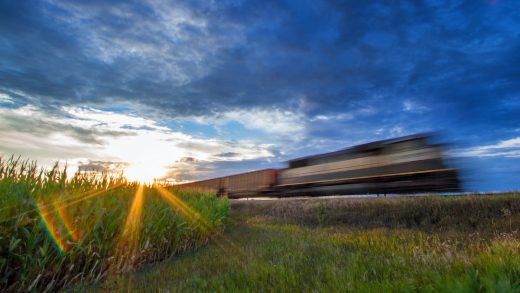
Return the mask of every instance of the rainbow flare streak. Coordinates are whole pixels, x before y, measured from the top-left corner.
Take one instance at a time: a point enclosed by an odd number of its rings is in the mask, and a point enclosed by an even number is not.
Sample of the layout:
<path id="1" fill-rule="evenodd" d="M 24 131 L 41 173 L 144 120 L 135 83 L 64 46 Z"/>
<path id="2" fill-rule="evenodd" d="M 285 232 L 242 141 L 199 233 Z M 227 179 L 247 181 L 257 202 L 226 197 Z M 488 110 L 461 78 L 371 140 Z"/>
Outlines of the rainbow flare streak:
<path id="1" fill-rule="evenodd" d="M 66 229 L 68 234 L 76 242 L 80 239 L 76 230 L 72 228 L 71 221 L 67 212 L 63 209 L 63 205 L 57 203 L 57 201 L 54 201 L 54 207 L 57 212 L 58 216 L 62 223 L 64 228 Z"/>
<path id="2" fill-rule="evenodd" d="M 37 208 L 43 222 L 49 234 L 54 242 L 58 248 L 60 252 L 66 252 L 67 248 L 61 237 L 59 231 L 55 228 L 57 227 L 53 224 L 51 216 L 49 218 L 50 213 L 45 210 L 45 206 L 40 200 L 37 205 Z"/>
<path id="3" fill-rule="evenodd" d="M 88 199 L 101 195 L 109 191 L 119 187 L 124 184 L 120 183 L 109 187 L 106 189 L 91 191 L 77 195 L 73 197 L 69 198 L 63 200 L 60 206 L 62 208 L 77 204 Z M 15 215 L 11 217 L 0 219 L 0 223 L 15 219 L 21 216 L 29 214 L 33 212 L 38 211 L 39 207 L 31 209 Z M 51 204 L 42 204 L 43 207 L 47 208 Z M 5 208 L 0 208 L 0 212 L 5 209 L 9 209 L 11 207 L 3 207 Z"/>

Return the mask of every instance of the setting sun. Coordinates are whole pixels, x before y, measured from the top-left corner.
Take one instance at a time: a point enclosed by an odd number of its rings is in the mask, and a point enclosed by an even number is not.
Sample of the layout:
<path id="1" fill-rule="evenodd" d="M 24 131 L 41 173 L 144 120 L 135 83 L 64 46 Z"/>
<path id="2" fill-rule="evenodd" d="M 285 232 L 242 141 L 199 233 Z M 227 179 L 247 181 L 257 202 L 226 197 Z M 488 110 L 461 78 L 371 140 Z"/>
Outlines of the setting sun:
<path id="1" fill-rule="evenodd" d="M 124 176 L 130 181 L 137 181 L 141 183 L 152 183 L 154 179 L 159 178 L 165 175 L 164 167 L 157 164 L 148 163 L 140 162 L 136 162 L 130 164 L 124 171 Z"/>

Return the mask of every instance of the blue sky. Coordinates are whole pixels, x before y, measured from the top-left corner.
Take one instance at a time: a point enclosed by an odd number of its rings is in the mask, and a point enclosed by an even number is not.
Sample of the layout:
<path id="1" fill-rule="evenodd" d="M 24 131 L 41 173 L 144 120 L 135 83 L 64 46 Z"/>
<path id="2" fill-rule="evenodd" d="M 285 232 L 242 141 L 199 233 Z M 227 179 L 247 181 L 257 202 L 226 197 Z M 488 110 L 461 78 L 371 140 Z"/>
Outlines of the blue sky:
<path id="1" fill-rule="evenodd" d="M 443 1 L 401 1 L 392 5 L 387 1 L 11 1 L 0 1 L 0 152 L 5 155 L 14 153 L 48 164 L 56 160 L 67 161 L 71 167 L 98 166 L 111 169 L 128 163 L 154 174 L 178 180 L 190 180 L 268 167 L 280 167 L 289 158 L 339 149 L 365 142 L 426 131 L 440 131 L 440 140 L 452 143 L 451 155 L 469 178 L 467 189 L 484 191 L 520 189 L 520 2 L 495 0 Z"/>

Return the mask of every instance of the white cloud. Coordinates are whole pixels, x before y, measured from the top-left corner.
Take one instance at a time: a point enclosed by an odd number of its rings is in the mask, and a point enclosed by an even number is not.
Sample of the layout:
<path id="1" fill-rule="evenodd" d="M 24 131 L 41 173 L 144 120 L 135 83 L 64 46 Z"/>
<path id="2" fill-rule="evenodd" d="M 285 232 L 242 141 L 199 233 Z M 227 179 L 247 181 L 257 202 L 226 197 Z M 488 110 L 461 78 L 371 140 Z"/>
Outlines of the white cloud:
<path id="1" fill-rule="evenodd" d="M 394 136 L 399 136 L 403 135 L 405 130 L 404 129 L 402 126 L 397 125 L 389 129 L 389 133 Z"/>
<path id="2" fill-rule="evenodd" d="M 329 115 L 317 115 L 310 119 L 311 122 L 320 121 L 326 122 L 329 121 L 344 121 L 351 120 L 356 116 L 351 113 L 341 113 L 343 114 Z"/>
<path id="3" fill-rule="evenodd" d="M 428 110 L 428 108 L 422 105 L 415 101 L 409 100 L 404 100 L 403 103 L 403 110 L 407 112 L 420 113 L 424 112 Z"/>
<path id="4" fill-rule="evenodd" d="M 302 113 L 295 111 L 287 110 L 283 110 L 276 108 L 256 108 L 244 110 L 246 109 L 233 110 L 225 112 L 216 116 L 194 116 L 185 118 L 185 120 L 191 120 L 201 124 L 220 126 L 230 122 L 238 122 L 244 127 L 248 129 L 261 131 L 265 133 L 293 140 L 303 139 L 308 121 Z"/>
<path id="5" fill-rule="evenodd" d="M 0 108 L 0 152 L 6 154 L 13 153 L 37 160 L 48 166 L 57 160 L 67 160 L 74 171 L 81 164 L 90 161 L 125 162 L 147 172 L 152 177 L 162 177 L 167 167 L 184 157 L 193 157 L 201 162 L 224 161 L 238 161 L 272 157 L 269 144 L 253 144 L 243 141 L 233 141 L 197 138 L 185 133 L 176 132 L 150 119 L 133 115 L 118 113 L 85 107 L 64 107 L 60 113 L 47 113 L 35 106 L 26 106 L 14 109 Z M 221 153 L 233 153 L 233 156 L 221 157 Z M 92 137 L 90 142 L 86 137 Z"/>
<path id="6" fill-rule="evenodd" d="M 64 111 L 72 116 L 66 119 L 67 123 L 72 123 L 76 126 L 86 128 L 97 127 L 106 130 L 112 130 L 116 131 L 119 130 L 146 129 L 160 131 L 165 131 L 169 128 L 158 125 L 155 121 L 134 115 L 99 110 L 94 108 L 84 107 L 62 107 Z"/>
<path id="7" fill-rule="evenodd" d="M 12 104 L 14 103 L 10 96 L 6 95 L 7 94 L 0 93 L 0 105 L 1 103 L 8 104 Z"/>
<path id="8" fill-rule="evenodd" d="M 311 122 L 335 122 L 342 121 L 340 122 L 350 121 L 364 117 L 370 116 L 375 114 L 379 111 L 377 109 L 371 106 L 364 106 L 351 111 L 337 114 L 320 114 L 313 117 L 308 120 Z"/>
<path id="9" fill-rule="evenodd" d="M 305 129 L 305 118 L 302 114 L 286 110 L 274 109 L 256 109 L 254 110 L 238 110 L 227 112 L 223 114 L 224 119 L 230 121 L 238 121 L 247 128 L 261 130 L 265 132 L 284 135 L 293 135 L 298 136 L 302 134 Z"/>
<path id="10" fill-rule="evenodd" d="M 501 141 L 493 145 L 487 145 L 455 150 L 454 153 L 455 156 L 468 157 L 503 157 L 520 158 L 520 137 L 515 138 Z"/>

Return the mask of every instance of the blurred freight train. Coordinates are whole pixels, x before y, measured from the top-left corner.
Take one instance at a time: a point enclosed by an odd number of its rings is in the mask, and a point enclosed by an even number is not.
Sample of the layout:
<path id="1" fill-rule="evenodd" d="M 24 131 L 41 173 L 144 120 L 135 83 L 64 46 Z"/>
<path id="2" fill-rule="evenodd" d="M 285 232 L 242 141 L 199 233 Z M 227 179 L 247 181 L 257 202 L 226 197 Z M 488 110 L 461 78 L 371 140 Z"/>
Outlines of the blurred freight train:
<path id="1" fill-rule="evenodd" d="M 200 181 L 176 185 L 178 188 L 213 192 L 233 198 L 272 196 L 282 197 L 289 196 L 309 196 L 363 194 L 410 193 L 425 192 L 454 192 L 461 191 L 457 170 L 446 166 L 442 150 L 442 145 L 429 143 L 430 135 L 421 134 L 380 141 L 359 145 L 338 151 L 290 160 L 288 168 L 282 169 L 266 169 Z"/>

